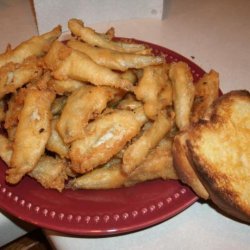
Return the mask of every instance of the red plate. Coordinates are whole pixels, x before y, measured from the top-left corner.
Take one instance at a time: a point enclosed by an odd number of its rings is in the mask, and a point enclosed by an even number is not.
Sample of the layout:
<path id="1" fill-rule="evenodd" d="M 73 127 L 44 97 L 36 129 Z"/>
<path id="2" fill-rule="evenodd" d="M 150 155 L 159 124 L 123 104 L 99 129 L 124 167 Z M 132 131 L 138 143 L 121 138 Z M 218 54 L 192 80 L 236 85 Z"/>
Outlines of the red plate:
<path id="1" fill-rule="evenodd" d="M 78 191 L 66 190 L 61 193 L 53 190 L 47 190 L 43 188 L 35 181 L 27 176 L 16 186 L 8 185 L 5 181 L 5 174 L 6 166 L 0 159 L 0 207 L 7 212 L 23 220 L 31 223 L 40 227 L 76 235 L 100 236 L 125 233 L 145 228 L 164 221 L 184 210 L 198 199 L 196 195 L 187 187 L 176 181 L 170 181 L 156 180 L 138 184 L 132 187 L 109 190 L 80 190 Z M 155 54 L 163 54 L 168 62 L 179 61 L 184 61 L 188 63 L 191 68 L 193 76 L 195 81 L 203 75 L 204 71 L 192 62 L 180 55 L 170 50 L 150 43 L 145 43 L 152 47 Z M 141 43 L 141 41 L 135 41 Z"/>

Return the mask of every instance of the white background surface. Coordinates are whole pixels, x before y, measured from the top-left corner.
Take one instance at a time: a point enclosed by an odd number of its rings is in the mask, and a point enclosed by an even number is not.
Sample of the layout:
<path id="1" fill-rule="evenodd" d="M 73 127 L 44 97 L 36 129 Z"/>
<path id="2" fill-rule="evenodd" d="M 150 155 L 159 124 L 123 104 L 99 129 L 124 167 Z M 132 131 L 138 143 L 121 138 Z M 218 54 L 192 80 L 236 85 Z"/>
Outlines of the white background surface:
<path id="1" fill-rule="evenodd" d="M 132 37 L 161 45 L 176 51 L 192 60 L 191 56 L 196 57 L 193 61 L 207 71 L 212 68 L 220 72 L 221 88 L 224 92 L 234 89 L 250 89 L 250 1 L 246 0 L 212 0 L 208 1 L 192 0 L 168 0 L 166 4 L 166 17 L 163 21 L 146 19 L 125 21 L 107 22 L 90 25 L 100 32 L 107 30 L 111 26 L 115 26 L 117 36 Z M 250 231 L 249 226 L 231 219 L 221 214 L 208 205 L 198 202 L 180 214 L 169 220 L 151 228 L 137 232 L 120 236 L 99 238 L 72 237 L 45 230 L 48 237 L 57 249 L 139 249 L 150 250 L 155 248 L 162 249 L 250 249 Z M 3 50 L 8 42 L 15 45 L 37 32 L 34 20 L 28 0 L 0 0 L 0 49 Z M 6 232 L 6 228 L 11 227 L 9 235 L 15 238 L 26 230 L 20 228 L 0 213 L 0 233 Z"/>

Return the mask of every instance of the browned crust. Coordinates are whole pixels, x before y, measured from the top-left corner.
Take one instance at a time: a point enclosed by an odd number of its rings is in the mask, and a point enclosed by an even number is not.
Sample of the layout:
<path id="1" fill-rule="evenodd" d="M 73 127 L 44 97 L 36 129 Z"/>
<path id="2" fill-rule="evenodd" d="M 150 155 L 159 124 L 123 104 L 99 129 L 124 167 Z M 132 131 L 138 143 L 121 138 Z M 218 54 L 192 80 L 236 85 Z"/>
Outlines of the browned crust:
<path id="1" fill-rule="evenodd" d="M 183 183 L 185 183 L 191 187 L 198 196 L 204 199 L 208 199 L 209 195 L 203 185 L 200 181 L 193 168 L 187 156 L 187 148 L 186 146 L 187 132 L 183 132 L 179 134 L 174 138 L 174 140 L 172 150 L 173 156 L 173 160 L 174 166 L 178 176 Z"/>
<path id="2" fill-rule="evenodd" d="M 202 183 L 205 187 L 208 192 L 210 197 L 214 204 L 215 204 L 223 211 L 228 214 L 245 222 L 250 223 L 250 208 L 243 207 L 238 200 L 238 197 L 236 193 L 229 189 L 222 189 L 218 187 L 218 179 L 222 179 L 222 176 L 213 175 L 207 171 L 203 166 L 209 164 L 203 160 L 201 157 L 197 155 L 192 144 L 187 140 L 187 144 L 189 152 L 192 156 L 193 165 L 195 168 L 197 174 Z M 229 178 L 223 175 L 224 181 Z"/>

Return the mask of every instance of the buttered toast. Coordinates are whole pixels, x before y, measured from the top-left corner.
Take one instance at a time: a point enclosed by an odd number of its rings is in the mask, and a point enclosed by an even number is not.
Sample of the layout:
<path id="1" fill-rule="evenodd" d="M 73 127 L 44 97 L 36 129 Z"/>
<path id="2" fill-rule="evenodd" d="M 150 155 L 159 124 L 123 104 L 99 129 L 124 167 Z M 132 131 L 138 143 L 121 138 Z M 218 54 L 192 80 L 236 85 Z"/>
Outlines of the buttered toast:
<path id="1" fill-rule="evenodd" d="M 250 92 L 241 90 L 243 91 L 232 91 L 217 99 L 212 106 L 211 111 L 210 119 L 206 121 L 201 121 L 196 124 L 188 131 L 187 138 L 188 157 L 194 171 L 209 194 L 212 201 L 221 209 L 227 213 L 243 221 L 250 222 Z"/>

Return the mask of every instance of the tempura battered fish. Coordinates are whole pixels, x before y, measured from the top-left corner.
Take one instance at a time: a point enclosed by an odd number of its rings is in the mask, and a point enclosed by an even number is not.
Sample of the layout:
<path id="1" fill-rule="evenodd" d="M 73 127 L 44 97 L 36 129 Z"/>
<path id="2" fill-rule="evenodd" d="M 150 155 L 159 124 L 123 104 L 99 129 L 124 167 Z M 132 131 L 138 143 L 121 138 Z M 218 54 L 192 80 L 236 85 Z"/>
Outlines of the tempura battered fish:
<path id="1" fill-rule="evenodd" d="M 204 117 L 204 116 L 207 112 L 209 108 L 212 104 L 218 97 L 219 93 L 219 77 L 218 73 L 213 70 L 212 70 L 208 73 L 204 74 L 204 76 L 194 85 L 195 87 L 195 96 L 193 105 L 192 110 L 191 118 L 191 122 L 195 122 L 200 121 L 198 120 Z"/>
<path id="2" fill-rule="evenodd" d="M 107 88 L 103 87 L 99 87 L 85 86 L 76 91 L 70 96 L 69 96 L 65 106 L 62 111 L 62 113 L 57 124 L 57 129 L 59 133 L 62 137 L 65 143 L 69 143 L 84 136 L 84 129 L 90 119 L 93 119 L 105 109 L 108 101 L 112 98 L 112 94 Z"/>
<path id="3" fill-rule="evenodd" d="M 133 84 L 126 79 L 122 79 L 122 75 L 96 63 L 90 59 L 87 55 L 78 51 L 72 49 L 57 41 L 53 43 L 53 44 L 44 59 L 48 67 L 53 71 L 53 75 L 56 79 L 61 80 L 66 80 L 69 78 L 76 80 L 84 81 L 90 82 L 95 85 L 101 85 L 110 86 L 127 90 L 133 90 Z"/>
<path id="4" fill-rule="evenodd" d="M 42 156 L 35 167 L 34 168 L 29 174 L 29 176 L 35 179 L 45 188 L 52 189 L 56 189 L 61 192 L 64 188 L 66 178 L 67 180 L 66 170 L 66 166 L 63 160 L 55 158 L 48 156 Z"/>
<path id="5" fill-rule="evenodd" d="M 174 109 L 176 117 L 176 121 L 177 127 L 181 130 L 188 126 L 190 123 L 190 116 L 194 98 L 195 90 L 193 83 L 193 78 L 189 67 L 186 63 L 182 62 L 178 62 L 176 63 L 172 63 L 170 67 L 169 74 L 170 78 L 172 82 L 173 90 L 173 95 Z"/>
<path id="6" fill-rule="evenodd" d="M 121 168 L 121 161 L 118 159 L 112 159 L 107 163 L 103 166 L 81 176 L 73 179 L 69 182 L 67 186 L 68 188 L 77 189 L 106 189 L 117 188 L 122 187 L 127 177 L 122 171 Z"/>
<path id="7" fill-rule="evenodd" d="M 68 21 L 68 26 L 71 32 L 75 35 L 79 37 L 85 42 L 93 46 L 101 47 L 102 48 L 106 48 L 122 52 L 138 52 L 143 51 L 147 48 L 144 45 L 131 43 L 117 42 L 112 41 L 102 34 L 96 32 L 92 29 L 88 27 L 85 27 L 83 22 L 81 20 L 77 19 L 72 19 Z"/>
<path id="8" fill-rule="evenodd" d="M 13 153 L 10 164 L 11 168 L 7 172 L 6 180 L 10 183 L 14 184 L 18 183 L 25 174 L 31 172 L 37 163 L 39 159 L 45 150 L 45 146 L 50 135 L 50 120 L 51 116 L 50 109 L 51 104 L 53 101 L 55 96 L 52 92 L 48 91 L 41 91 L 34 89 L 29 89 L 25 98 L 24 105 L 20 115 L 19 121 L 16 132 L 13 147 Z"/>
<path id="9" fill-rule="evenodd" d="M 0 68 L 0 98 L 9 93 L 13 93 L 14 92 L 25 84 L 38 77 L 42 75 L 42 70 L 39 66 L 39 61 L 38 59 L 34 57 L 30 57 L 30 58 L 23 60 L 25 61 L 21 64 L 9 63 L 4 66 Z"/>
<path id="10" fill-rule="evenodd" d="M 128 141 L 130 141 L 135 135 L 139 133 L 141 127 L 146 120 L 143 120 L 143 116 L 139 111 L 138 114 L 131 111 L 123 110 L 117 110 L 113 112 L 105 115 L 95 120 L 87 126 L 85 130 L 85 134 L 83 138 L 75 141 L 71 145 L 70 154 L 70 158 L 72 162 L 72 167 L 75 172 L 80 173 L 84 173 L 91 170 L 99 165 L 104 164 L 122 149 Z"/>
<path id="11" fill-rule="evenodd" d="M 144 68 L 142 77 L 134 91 L 136 96 L 138 100 L 141 100 L 144 104 L 144 109 L 146 114 L 150 119 L 154 119 L 159 111 L 163 109 L 168 105 L 172 105 L 172 89 L 170 84 L 168 80 L 167 71 L 167 65 L 163 64 L 158 66 L 149 66 Z M 163 95 L 163 91 L 165 91 L 164 93 Z"/>
<path id="12" fill-rule="evenodd" d="M 44 54 L 48 48 L 52 43 L 54 41 L 61 35 L 61 26 L 58 26 L 51 31 L 40 36 L 35 36 L 28 40 L 22 43 L 14 49 L 12 50 L 8 50 L 3 54 L 0 55 L 0 67 L 10 62 L 17 63 L 22 63 L 24 59 L 25 59 L 30 56 L 40 56 L 44 55 Z"/>
<path id="13" fill-rule="evenodd" d="M 162 64 L 165 60 L 163 57 L 159 56 L 145 55 L 141 55 L 129 53 L 119 52 L 113 50 L 102 48 L 95 47 L 90 45 L 89 44 L 74 40 L 72 40 L 67 43 L 67 45 L 72 48 L 78 50 L 84 53 L 90 57 L 94 61 L 100 65 L 105 66 L 111 69 L 116 70 L 125 71 L 131 68 L 140 69 L 138 68 L 143 68 L 150 65 L 157 65 Z"/>
<path id="14" fill-rule="evenodd" d="M 57 154 L 62 158 L 68 158 L 69 146 L 70 145 L 65 144 L 63 140 L 57 131 L 56 127 L 59 119 L 60 118 L 56 117 L 52 119 L 51 124 L 51 133 L 46 145 L 46 149 Z"/>
<path id="15" fill-rule="evenodd" d="M 160 113 L 150 128 L 144 132 L 142 136 L 128 147 L 125 151 L 123 157 L 123 163 L 122 167 L 124 172 L 127 174 L 129 174 L 135 170 L 137 166 L 143 162 L 151 149 L 155 147 L 163 138 L 166 134 L 171 129 L 173 121 L 173 117 L 172 115 L 167 117 L 164 113 Z"/>
<path id="16" fill-rule="evenodd" d="M 126 186 L 130 186 L 140 182 L 142 182 L 159 178 L 166 179 L 178 179 L 176 172 L 173 165 L 172 148 L 172 141 L 169 139 L 164 139 L 162 140 L 161 140 L 157 147 L 151 150 L 143 162 L 129 175 L 124 184 Z"/>
<path id="17" fill-rule="evenodd" d="M 61 192 L 64 187 L 65 180 L 67 179 L 66 170 L 66 166 L 63 160 L 53 158 L 49 156 L 42 156 L 39 160 L 37 164 L 34 168 L 28 175 L 35 179 L 45 188 L 49 188 L 56 189 Z M 10 165 L 11 158 L 13 153 L 12 146 L 12 142 L 7 138 L 1 134 L 0 135 L 0 156 L 4 162 L 8 165 Z"/>

